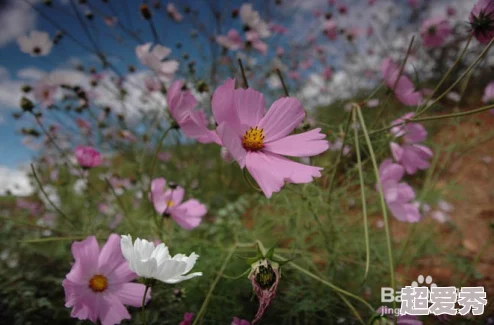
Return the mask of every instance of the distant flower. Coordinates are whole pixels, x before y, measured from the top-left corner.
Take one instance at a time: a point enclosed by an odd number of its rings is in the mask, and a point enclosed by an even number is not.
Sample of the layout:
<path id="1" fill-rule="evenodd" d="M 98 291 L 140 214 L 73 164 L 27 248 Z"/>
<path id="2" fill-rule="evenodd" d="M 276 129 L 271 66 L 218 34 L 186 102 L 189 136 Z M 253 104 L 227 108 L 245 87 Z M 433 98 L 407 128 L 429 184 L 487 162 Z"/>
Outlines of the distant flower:
<path id="1" fill-rule="evenodd" d="M 183 228 L 189 230 L 199 226 L 207 212 L 206 206 L 195 199 L 190 199 L 182 203 L 184 197 L 185 191 L 182 187 L 178 186 L 172 189 L 167 187 L 167 182 L 163 177 L 152 180 L 150 197 L 157 213 L 161 215 L 167 214 Z"/>
<path id="2" fill-rule="evenodd" d="M 84 135 L 90 135 L 91 133 L 91 124 L 87 121 L 81 118 L 77 118 L 76 120 L 76 124 L 77 126 L 81 131 Z"/>
<path id="3" fill-rule="evenodd" d="M 20 50 L 24 53 L 29 54 L 33 57 L 40 56 L 45 56 L 49 54 L 52 48 L 53 44 L 52 40 L 50 38 L 49 34 L 45 32 L 35 31 L 31 31 L 28 36 L 22 36 L 17 39 L 18 45 L 20 46 Z"/>
<path id="4" fill-rule="evenodd" d="M 102 156 L 97 150 L 90 146 L 78 146 L 75 150 L 75 156 L 80 166 L 84 167 L 85 168 L 92 168 L 101 165 L 102 161 Z"/>
<path id="5" fill-rule="evenodd" d="M 166 9 L 168 14 L 174 21 L 178 22 L 182 21 L 183 17 L 173 3 L 168 3 L 168 4 Z"/>
<path id="6" fill-rule="evenodd" d="M 35 100 L 40 103 L 41 107 L 46 108 L 54 104 L 56 91 L 57 91 L 57 87 L 46 82 L 41 81 L 36 84 L 33 90 Z"/>
<path id="7" fill-rule="evenodd" d="M 399 144 L 392 142 L 390 144 L 392 153 L 395 161 L 403 165 L 405 169 L 408 174 L 415 174 L 419 170 L 424 170 L 430 168 L 430 160 L 433 156 L 433 152 L 427 147 L 422 145 L 416 144 L 407 144 L 405 143 L 400 146 Z"/>
<path id="8" fill-rule="evenodd" d="M 486 87 L 484 91 L 484 95 L 483 96 L 482 101 L 487 104 L 494 104 L 494 81 L 491 81 Z"/>
<path id="9" fill-rule="evenodd" d="M 409 113 L 402 116 L 402 117 L 391 122 L 392 127 L 390 131 L 393 136 L 397 138 L 402 138 L 405 143 L 410 144 L 414 144 L 425 141 L 428 134 L 426 130 L 421 123 L 413 122 L 404 123 L 408 120 L 414 117 L 414 113 Z"/>
<path id="10" fill-rule="evenodd" d="M 133 244 L 131 235 L 123 235 L 121 238 L 121 251 L 128 262 L 129 268 L 139 276 L 150 279 L 155 279 L 168 284 L 175 284 L 198 276 L 202 276 L 202 272 L 189 273 L 195 264 L 199 256 L 193 252 L 190 256 L 177 254 L 171 258 L 168 248 L 163 242 L 155 247 L 155 244 L 144 239 L 137 238 Z"/>
<path id="11" fill-rule="evenodd" d="M 183 320 L 179 325 L 192 325 L 194 317 L 194 313 L 188 312 L 187 311 L 184 315 L 184 319 Z"/>
<path id="12" fill-rule="evenodd" d="M 62 284 L 65 291 L 65 307 L 72 307 L 71 316 L 82 320 L 89 320 L 95 323 L 99 320 L 102 325 L 109 325 L 118 324 L 124 319 L 130 319 L 131 317 L 124 305 L 128 305 L 136 307 L 141 307 L 145 289 L 145 285 L 130 282 L 138 277 L 129 268 L 128 263 L 122 255 L 119 236 L 112 233 L 101 250 L 94 236 L 89 237 L 82 241 L 72 243 L 72 253 L 75 259 L 70 272 L 66 276 Z M 150 292 L 146 301 L 150 299 Z"/>
<path id="13" fill-rule="evenodd" d="M 407 0 L 408 5 L 412 8 L 414 9 L 418 9 L 420 6 L 420 0 Z"/>
<path id="14" fill-rule="evenodd" d="M 181 81 L 175 81 L 169 88 L 167 94 L 167 101 L 170 113 L 185 135 L 202 143 L 210 143 L 212 142 L 221 143 L 216 133 L 208 129 L 208 122 L 204 112 L 193 110 L 197 104 L 197 101 L 189 90 L 183 90 L 185 84 Z"/>
<path id="15" fill-rule="evenodd" d="M 366 106 L 370 108 L 374 108 L 378 106 L 379 106 L 380 102 L 380 100 L 376 98 L 372 99 L 369 99 L 366 104 Z"/>
<path id="16" fill-rule="evenodd" d="M 105 23 L 108 27 L 112 27 L 116 25 L 118 22 L 118 18 L 113 16 L 106 16 L 103 18 Z"/>
<path id="17" fill-rule="evenodd" d="M 332 78 L 333 74 L 333 69 L 330 67 L 328 67 L 323 70 L 323 76 L 326 81 L 328 81 Z"/>
<path id="18" fill-rule="evenodd" d="M 179 66 L 178 61 L 174 60 L 169 60 L 163 61 L 171 54 L 171 50 L 168 48 L 158 44 L 151 49 L 152 43 L 146 43 L 136 47 L 136 54 L 141 63 L 149 68 L 154 71 L 157 75 L 165 80 L 171 80 L 173 77 Z"/>
<path id="19" fill-rule="evenodd" d="M 250 325 L 250 322 L 246 320 L 241 319 L 237 317 L 234 317 L 232 321 L 231 325 Z"/>
<path id="20" fill-rule="evenodd" d="M 337 38 L 338 32 L 337 23 L 332 20 L 325 20 L 323 26 L 323 32 L 330 40 L 334 40 Z"/>
<path id="21" fill-rule="evenodd" d="M 329 145 L 320 129 L 315 129 L 304 133 L 289 135 L 305 118 L 305 113 L 301 104 L 297 99 L 290 97 L 280 98 L 273 103 L 270 109 L 266 112 L 264 96 L 259 92 L 251 88 L 245 89 L 234 89 L 235 80 L 229 79 L 214 92 L 212 104 L 213 114 L 218 125 L 217 131 L 222 143 L 239 164 L 241 168 L 246 167 L 267 197 L 271 197 L 272 193 L 280 191 L 285 182 L 296 183 L 310 183 L 314 177 L 321 177 L 320 167 L 309 166 L 286 159 L 282 155 L 294 157 L 308 157 L 317 155 L 327 150 Z"/>
<path id="22" fill-rule="evenodd" d="M 217 43 L 227 49 L 234 51 L 243 48 L 243 42 L 240 34 L 233 28 L 228 31 L 227 36 L 221 35 L 216 36 L 216 39 Z"/>
<path id="23" fill-rule="evenodd" d="M 43 208 L 42 204 L 39 202 L 32 201 L 20 198 L 16 198 L 16 204 L 17 208 L 24 209 L 25 209 L 29 211 L 30 215 L 35 216 L 37 216 L 42 212 Z"/>
<path id="24" fill-rule="evenodd" d="M 246 38 L 248 42 L 255 50 L 259 51 L 262 55 L 266 55 L 267 54 L 268 46 L 265 42 L 261 41 L 260 35 L 257 32 L 253 31 L 249 31 L 247 32 L 246 33 Z"/>
<path id="25" fill-rule="evenodd" d="M 452 28 L 450 24 L 446 19 L 439 17 L 435 17 L 426 20 L 422 23 L 420 31 L 425 47 L 433 48 L 442 46 L 445 42 L 447 38 L 452 32 Z"/>
<path id="26" fill-rule="evenodd" d="M 456 10 L 455 8 L 451 6 L 447 6 L 446 10 L 446 14 L 450 17 L 452 17 L 456 15 Z"/>
<path id="27" fill-rule="evenodd" d="M 393 91 L 400 102 L 406 105 L 410 106 L 417 105 L 421 103 L 423 98 L 421 93 L 415 89 L 415 87 L 410 79 L 402 73 L 400 77 L 398 78 L 400 71 L 400 67 L 393 62 L 391 58 L 385 58 L 381 66 L 381 70 L 383 78 L 387 86 Z"/>
<path id="28" fill-rule="evenodd" d="M 164 161 L 162 162 L 166 162 L 169 161 L 172 157 L 171 153 L 169 152 L 159 152 L 157 156 L 159 160 Z"/>
<path id="29" fill-rule="evenodd" d="M 270 36 L 270 32 L 269 25 L 261 19 L 260 14 L 254 10 L 252 4 L 248 3 L 243 3 L 240 9 L 240 17 L 243 24 L 247 26 L 250 30 L 254 31 L 259 34 L 260 38 L 265 38 Z"/>
<path id="30" fill-rule="evenodd" d="M 409 185 L 403 182 L 400 182 L 405 173 L 404 167 L 398 164 L 393 163 L 391 159 L 386 159 L 381 164 L 379 168 L 379 172 L 384 198 L 393 216 L 397 219 L 404 222 L 418 222 L 421 218 L 421 216 L 418 205 L 413 202 L 415 198 L 415 193 Z M 379 188 L 376 184 L 376 188 L 379 189 Z"/>
<path id="31" fill-rule="evenodd" d="M 483 44 L 490 42 L 494 36 L 494 1 L 490 0 L 479 0 L 474 6 L 470 14 L 469 20 L 472 28 L 473 34 L 478 41 Z"/>

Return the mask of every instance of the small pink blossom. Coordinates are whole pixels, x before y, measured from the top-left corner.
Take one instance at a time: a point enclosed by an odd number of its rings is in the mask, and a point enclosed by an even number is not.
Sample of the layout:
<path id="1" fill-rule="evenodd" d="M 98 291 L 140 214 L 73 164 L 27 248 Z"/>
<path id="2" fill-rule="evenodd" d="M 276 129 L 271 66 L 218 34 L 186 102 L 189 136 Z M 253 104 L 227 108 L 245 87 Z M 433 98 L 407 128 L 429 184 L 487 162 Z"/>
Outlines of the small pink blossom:
<path id="1" fill-rule="evenodd" d="M 206 206 L 195 199 L 190 199 L 182 203 L 184 197 L 185 191 L 182 187 L 177 186 L 172 189 L 167 187 L 167 182 L 163 177 L 152 180 L 150 198 L 157 213 L 164 215 L 169 215 L 174 220 L 183 228 L 189 230 L 197 227 L 202 222 L 202 218 L 206 215 L 207 211 Z"/>
<path id="2" fill-rule="evenodd" d="M 486 87 L 484 91 L 484 94 L 482 100 L 485 104 L 494 103 L 494 81 L 491 81 Z"/>
<path id="3" fill-rule="evenodd" d="M 383 60 L 381 67 L 382 76 L 385 82 L 388 87 L 393 90 L 396 96 L 400 102 L 406 105 L 411 106 L 420 104 L 422 102 L 423 98 L 421 93 L 415 89 L 415 87 L 410 79 L 402 73 L 399 77 L 400 67 L 393 62 L 391 58 L 387 58 Z"/>
<path id="4" fill-rule="evenodd" d="M 149 68 L 154 71 L 157 75 L 165 80 L 169 80 L 172 79 L 179 66 L 178 61 L 173 60 L 169 60 L 163 61 L 171 54 L 171 50 L 168 48 L 158 44 L 151 49 L 152 43 L 146 43 L 136 47 L 136 54 L 141 63 Z"/>
<path id="5" fill-rule="evenodd" d="M 173 155 L 169 152 L 159 152 L 157 156 L 160 161 L 166 162 L 171 160 L 172 156 Z"/>
<path id="6" fill-rule="evenodd" d="M 276 100 L 267 112 L 264 96 L 259 92 L 251 88 L 245 89 L 235 89 L 235 80 L 229 79 L 214 92 L 212 106 L 213 114 L 218 125 L 217 131 L 223 144 L 239 164 L 241 168 L 246 167 L 268 198 L 275 192 L 280 191 L 285 182 L 296 183 L 310 183 L 314 177 L 320 177 L 322 168 L 301 164 L 285 158 L 282 156 L 301 157 L 308 157 L 317 155 L 327 150 L 329 145 L 320 129 L 315 129 L 304 133 L 289 135 L 305 118 L 305 112 L 301 104 L 297 99 L 290 97 L 284 97 Z"/>
<path id="7" fill-rule="evenodd" d="M 234 317 L 232 321 L 231 325 L 251 325 L 249 321 L 241 319 L 237 317 Z"/>
<path id="8" fill-rule="evenodd" d="M 187 311 L 184 315 L 184 319 L 183 320 L 179 325 L 192 325 L 194 317 L 194 313 L 188 312 Z"/>
<path id="9" fill-rule="evenodd" d="M 72 251 L 75 261 L 62 284 L 65 292 L 65 306 L 73 309 L 70 316 L 82 320 L 89 320 L 96 324 L 99 320 L 102 325 L 111 325 L 118 324 L 124 319 L 132 318 L 124 305 L 128 305 L 136 307 L 141 307 L 145 289 L 145 285 L 129 282 L 137 278 L 136 274 L 130 271 L 128 264 L 121 252 L 119 235 L 112 234 L 101 250 L 95 237 L 91 236 L 82 241 L 72 243 Z M 148 292 L 146 303 L 150 298 L 150 292 Z"/>
<path id="10" fill-rule="evenodd" d="M 434 154 L 431 149 L 423 145 L 415 144 L 404 144 L 400 145 L 394 142 L 391 142 L 390 145 L 393 157 L 394 157 L 395 161 L 403 165 L 407 173 L 411 175 L 416 173 L 419 170 L 424 170 L 430 168 L 430 160 Z"/>
<path id="11" fill-rule="evenodd" d="M 334 40 L 337 38 L 338 32 L 337 23 L 332 20 L 328 20 L 324 22 L 323 28 L 323 32 L 330 40 Z"/>
<path id="12" fill-rule="evenodd" d="M 41 81 L 36 84 L 33 90 L 35 100 L 40 103 L 41 107 L 46 108 L 54 104 L 57 87 L 46 82 Z"/>
<path id="13" fill-rule="evenodd" d="M 446 11 L 447 16 L 452 17 L 456 15 L 456 13 L 457 13 L 455 8 L 451 6 L 447 6 Z"/>
<path id="14" fill-rule="evenodd" d="M 168 3 L 168 4 L 166 9 L 168 14 L 174 21 L 178 22 L 182 21 L 183 17 L 181 13 L 178 10 L 173 3 Z"/>
<path id="15" fill-rule="evenodd" d="M 102 156 L 97 150 L 90 146 L 78 146 L 75 150 L 75 156 L 79 164 L 80 165 L 85 168 L 92 168 L 101 165 L 102 161 Z"/>
<path id="16" fill-rule="evenodd" d="M 246 34 L 246 38 L 253 48 L 260 52 L 263 56 L 267 54 L 268 46 L 266 42 L 261 41 L 260 35 L 257 32 L 253 31 L 248 31 Z"/>
<path id="17" fill-rule="evenodd" d="M 328 67 L 323 70 L 323 76 L 326 81 L 328 81 L 332 78 L 333 74 L 333 69 L 330 67 Z"/>
<path id="18" fill-rule="evenodd" d="M 415 113 L 409 113 L 391 122 L 392 127 L 390 131 L 394 137 L 402 137 L 404 142 L 408 144 L 413 144 L 425 141 L 428 134 L 426 130 L 421 123 L 411 122 L 405 123 L 410 119 L 414 117 Z"/>
<path id="19" fill-rule="evenodd" d="M 446 19 L 439 17 L 435 17 L 425 20 L 422 24 L 420 32 L 422 37 L 425 47 L 435 48 L 443 45 L 448 37 L 452 33 L 452 28 L 450 24 Z"/>
<path id="20" fill-rule="evenodd" d="M 204 112 L 193 110 L 197 104 L 196 99 L 189 90 L 183 90 L 184 84 L 182 81 L 175 81 L 169 88 L 167 94 L 167 102 L 169 107 L 170 113 L 182 130 L 185 135 L 202 143 L 208 143 L 215 142 L 220 144 L 220 141 L 216 133 L 208 129 L 208 122 L 204 113 Z"/>
<path id="21" fill-rule="evenodd" d="M 226 36 L 222 35 L 217 36 L 216 39 L 217 43 L 222 46 L 230 50 L 235 51 L 243 48 L 243 42 L 241 37 L 239 33 L 234 29 L 230 29 L 227 34 Z"/>

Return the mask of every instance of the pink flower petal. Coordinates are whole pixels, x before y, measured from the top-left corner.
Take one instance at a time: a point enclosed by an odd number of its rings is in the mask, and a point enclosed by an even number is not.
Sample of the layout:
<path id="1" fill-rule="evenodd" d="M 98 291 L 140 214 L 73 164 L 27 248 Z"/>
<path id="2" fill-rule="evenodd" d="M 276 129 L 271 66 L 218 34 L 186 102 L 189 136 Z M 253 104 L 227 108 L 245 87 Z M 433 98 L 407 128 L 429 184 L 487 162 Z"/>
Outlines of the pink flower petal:
<path id="1" fill-rule="evenodd" d="M 135 307 L 142 307 L 142 299 L 144 295 L 145 289 L 145 285 L 138 283 L 125 283 L 120 285 L 119 285 L 114 289 L 114 293 L 124 305 L 129 305 Z M 150 300 L 151 296 L 151 290 L 148 291 L 146 298 L 146 304 Z"/>
<path id="2" fill-rule="evenodd" d="M 202 204 L 198 201 L 194 199 L 190 199 L 179 206 L 174 210 L 172 214 L 172 218 L 183 228 L 188 230 L 192 229 L 196 227 L 201 223 L 202 219 L 207 212 L 206 206 Z"/>
<path id="3" fill-rule="evenodd" d="M 265 142 L 271 142 L 282 138 L 288 135 L 303 121 L 305 114 L 302 105 L 298 99 L 289 97 L 285 97 L 277 100 L 273 103 L 265 116 L 263 117 L 258 126 L 264 130 Z"/>
<path id="4" fill-rule="evenodd" d="M 224 122 L 230 123 L 231 127 L 235 129 L 240 126 L 239 118 L 235 109 L 235 103 L 234 99 L 235 95 L 235 79 L 228 79 L 225 83 L 217 88 L 213 95 L 212 102 L 212 111 L 215 119 L 218 125 L 222 124 Z"/>
<path id="5" fill-rule="evenodd" d="M 124 319 L 131 319 L 130 315 L 125 307 L 116 295 L 110 293 L 106 293 L 101 300 L 101 305 L 99 309 L 99 317 L 102 325 L 112 325 L 119 324 Z"/>
<path id="6" fill-rule="evenodd" d="M 87 275 L 96 273 L 98 269 L 98 257 L 100 253 L 100 249 L 97 241 L 95 236 L 91 236 L 82 241 L 72 243 L 72 253 L 75 259 L 75 263 L 71 271 L 67 275 L 67 279 L 68 279 L 76 283 L 87 281 Z"/>
<path id="7" fill-rule="evenodd" d="M 226 123 L 222 123 L 217 129 L 219 135 L 224 146 L 239 164 L 241 168 L 244 168 L 247 151 L 243 148 L 241 139 L 237 133 L 230 128 L 231 125 L 226 125 Z"/>
<path id="8" fill-rule="evenodd" d="M 113 272 L 113 270 L 123 263 L 127 263 L 121 252 L 120 241 L 121 240 L 120 236 L 115 234 L 111 234 L 108 239 L 106 243 L 101 250 L 98 261 L 99 271 L 103 275 L 107 276 Z"/>
<path id="9" fill-rule="evenodd" d="M 241 123 L 252 127 L 257 126 L 260 121 L 266 112 L 265 104 L 265 100 L 263 94 L 251 88 L 246 89 L 236 89 L 234 94 L 234 98 L 236 110 Z"/>
<path id="10" fill-rule="evenodd" d="M 317 155 L 329 149 L 329 144 L 327 140 L 322 140 L 327 136 L 319 131 L 322 129 L 318 128 L 310 131 L 285 137 L 272 142 L 266 143 L 264 146 L 264 150 L 277 154 L 298 157 L 308 157 Z"/>

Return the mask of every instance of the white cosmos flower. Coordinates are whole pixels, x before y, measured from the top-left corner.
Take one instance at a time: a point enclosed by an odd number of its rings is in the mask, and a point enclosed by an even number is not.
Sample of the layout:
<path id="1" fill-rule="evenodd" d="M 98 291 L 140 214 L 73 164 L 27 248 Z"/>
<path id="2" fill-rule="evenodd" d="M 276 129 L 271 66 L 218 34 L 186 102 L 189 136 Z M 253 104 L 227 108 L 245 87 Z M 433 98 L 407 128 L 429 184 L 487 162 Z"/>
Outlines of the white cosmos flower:
<path id="1" fill-rule="evenodd" d="M 121 245 L 122 253 L 129 263 L 129 268 L 139 276 L 147 278 L 153 278 L 168 284 L 172 284 L 184 281 L 197 276 L 202 276 L 202 272 L 196 272 L 187 274 L 193 267 L 199 255 L 192 253 L 188 256 L 181 254 L 176 254 L 172 258 L 166 245 L 162 243 L 155 247 L 154 243 L 148 241 L 144 239 L 137 238 L 133 244 L 131 235 L 123 235 L 121 239 Z"/>
<path id="2" fill-rule="evenodd" d="M 53 44 L 48 33 L 44 32 L 36 31 L 31 31 L 29 35 L 25 35 L 18 38 L 17 41 L 21 51 L 24 53 L 29 54 L 34 57 L 37 56 L 45 56 L 49 54 L 52 48 Z"/>
<path id="3" fill-rule="evenodd" d="M 157 44 L 152 47 L 152 43 L 146 43 L 136 47 L 136 54 L 140 62 L 145 65 L 152 70 L 165 81 L 173 79 L 173 77 L 179 66 L 179 62 L 175 60 L 165 60 L 171 53 L 171 49 L 168 48 L 161 45 Z"/>
<path id="4" fill-rule="evenodd" d="M 258 33 L 261 38 L 265 38 L 270 36 L 271 32 L 270 32 L 268 24 L 262 20 L 259 13 L 253 9 L 252 4 L 244 3 L 240 9 L 240 17 L 244 25 L 247 25 L 249 28 Z"/>

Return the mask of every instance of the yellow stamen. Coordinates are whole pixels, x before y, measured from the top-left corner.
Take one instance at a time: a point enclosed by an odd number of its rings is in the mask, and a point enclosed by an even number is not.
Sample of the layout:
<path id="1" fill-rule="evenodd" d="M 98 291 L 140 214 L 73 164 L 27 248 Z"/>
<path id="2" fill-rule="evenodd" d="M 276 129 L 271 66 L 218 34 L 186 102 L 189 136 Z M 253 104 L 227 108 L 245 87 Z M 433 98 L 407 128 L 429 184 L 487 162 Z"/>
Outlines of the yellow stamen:
<path id="1" fill-rule="evenodd" d="M 257 127 L 253 128 L 251 127 L 245 134 L 242 139 L 242 146 L 247 150 L 254 151 L 258 151 L 262 149 L 264 145 L 264 136 L 263 129 Z"/>
<path id="2" fill-rule="evenodd" d="M 168 200 L 166 203 L 168 208 L 173 207 L 175 205 L 173 201 L 172 200 Z"/>
<path id="3" fill-rule="evenodd" d="M 92 277 L 89 282 L 89 287 L 95 292 L 102 292 L 106 289 L 108 285 L 108 281 L 106 277 L 102 275 L 98 274 Z"/>

